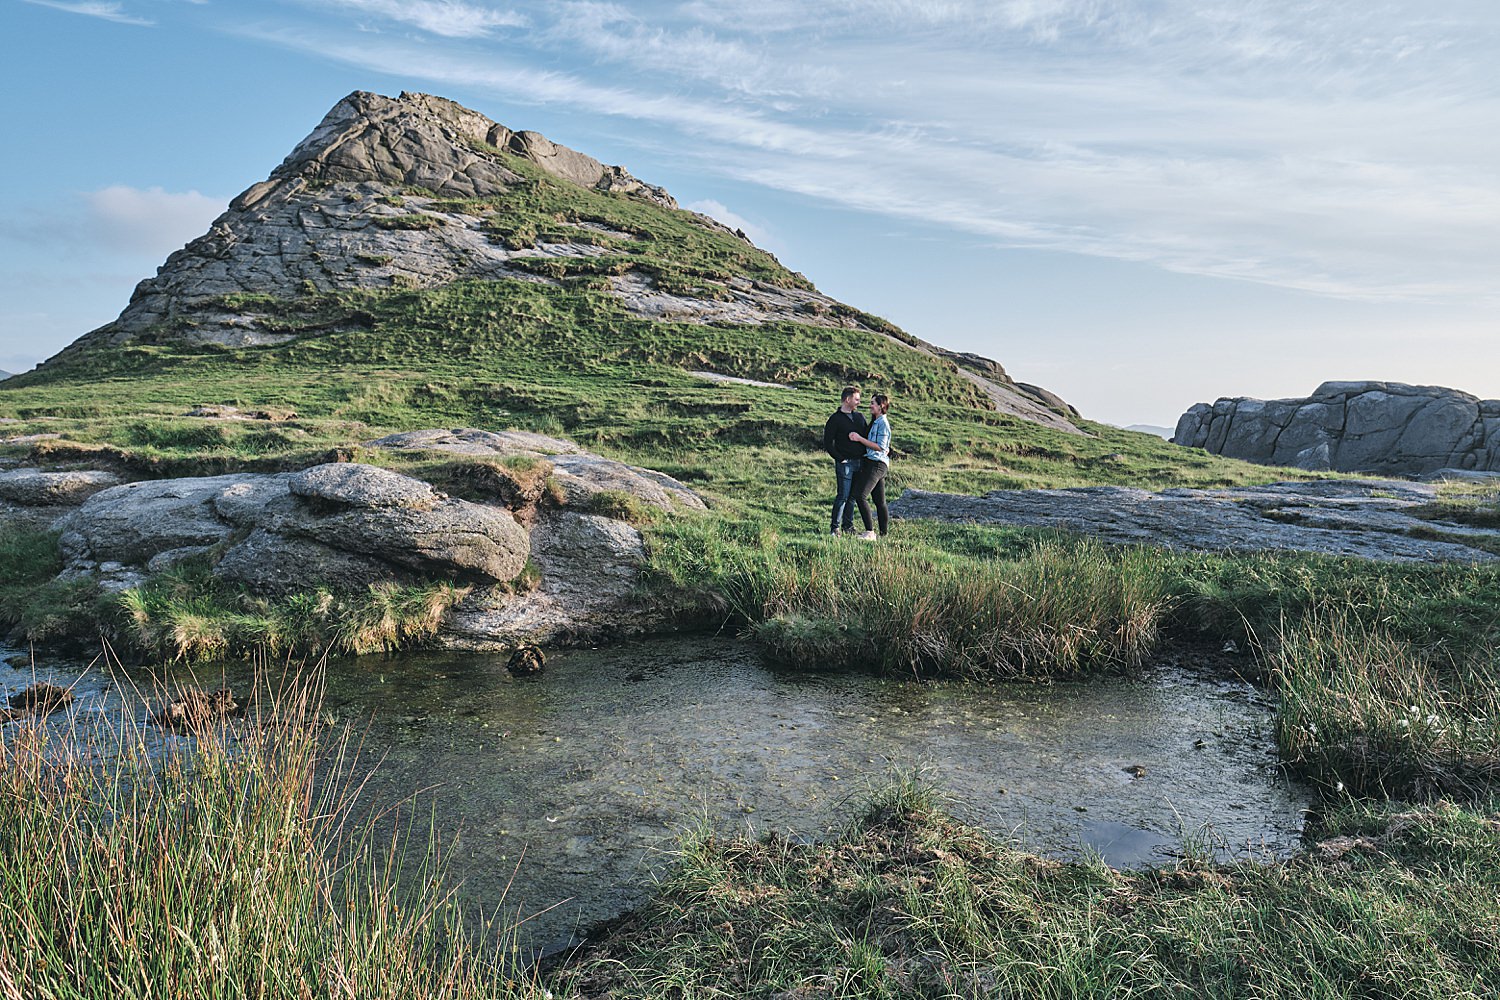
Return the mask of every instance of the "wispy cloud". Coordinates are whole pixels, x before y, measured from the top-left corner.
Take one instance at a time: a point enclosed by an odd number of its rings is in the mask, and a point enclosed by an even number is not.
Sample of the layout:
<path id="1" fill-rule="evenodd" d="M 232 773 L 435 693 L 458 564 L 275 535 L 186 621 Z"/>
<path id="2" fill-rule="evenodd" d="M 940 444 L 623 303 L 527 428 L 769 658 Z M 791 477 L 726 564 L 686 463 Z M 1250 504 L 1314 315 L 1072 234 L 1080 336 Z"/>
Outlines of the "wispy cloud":
<path id="1" fill-rule="evenodd" d="M 225 210 L 227 199 L 206 196 L 196 191 L 169 192 L 159 187 L 143 189 L 122 185 L 115 185 L 84 195 L 87 210 L 86 225 L 92 236 L 111 250 L 153 256 L 162 256 L 177 249 L 206 231 L 211 221 Z"/>
<path id="2" fill-rule="evenodd" d="M 1500 9 L 1468 2 L 1440 8 L 1415 0 L 1361 6 L 1341 0 L 830 0 L 813 6 L 797 0 L 608 3 L 601 0 L 517 0 L 507 9 L 438 3 L 457 27 L 461 11 L 526 21 L 527 30 L 486 36 L 477 28 L 435 60 L 431 46 L 391 36 L 373 44 L 305 26 L 257 29 L 258 37 L 359 66 L 522 104 L 638 123 L 629 135 L 643 152 L 707 171 L 869 212 L 939 224 L 1007 246 L 1043 248 L 1350 297 L 1496 296 L 1500 186 L 1491 167 L 1500 155 L 1500 97 L 1491 78 Z M 416 23 L 413 6 L 386 0 L 314 0 L 322 5 Z"/>
<path id="3" fill-rule="evenodd" d="M 778 249 L 778 241 L 772 232 L 764 226 L 754 222 L 735 212 L 717 200 L 705 199 L 684 205 L 688 210 L 700 213 L 743 233 L 758 247 L 774 251 Z"/>
<path id="4" fill-rule="evenodd" d="M 127 267 L 155 262 L 206 232 L 212 220 L 225 210 L 227 199 L 203 195 L 197 191 L 169 192 L 160 187 L 140 188 L 123 185 L 115 185 L 82 194 L 55 208 L 14 213 L 0 221 L 0 238 L 34 246 L 65 250 L 69 255 L 129 262 Z"/>
<path id="5" fill-rule="evenodd" d="M 314 0 L 318 5 L 346 9 L 358 14 L 376 17 L 408 25 L 428 33 L 447 38 L 476 38 L 490 35 L 494 29 L 522 27 L 527 24 L 527 19 L 516 11 L 454 0 Z"/>
<path id="6" fill-rule="evenodd" d="M 96 2 L 96 0 L 35 0 L 24 0 L 24 2 L 67 12 L 89 16 L 123 24 L 142 26 L 152 26 L 154 21 L 128 14 L 121 3 L 113 2 Z"/>

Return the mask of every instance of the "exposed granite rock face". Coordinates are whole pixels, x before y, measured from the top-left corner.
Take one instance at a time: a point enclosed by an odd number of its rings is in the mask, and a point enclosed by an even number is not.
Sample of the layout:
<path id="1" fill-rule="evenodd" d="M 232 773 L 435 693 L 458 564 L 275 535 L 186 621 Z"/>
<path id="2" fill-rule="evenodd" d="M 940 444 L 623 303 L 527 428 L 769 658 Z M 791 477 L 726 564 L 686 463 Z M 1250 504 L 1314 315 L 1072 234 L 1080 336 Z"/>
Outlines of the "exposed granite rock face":
<path id="1" fill-rule="evenodd" d="M 461 429 L 406 432 L 370 443 L 368 447 L 430 450 L 481 460 L 523 456 L 544 461 L 557 487 L 539 507 L 534 496 L 520 509 L 450 498 L 419 479 L 359 463 L 324 464 L 294 473 L 234 475 L 132 483 L 103 489 L 56 522 L 67 577 L 90 577 L 111 589 L 126 589 L 186 559 L 207 556 L 218 578 L 267 594 L 290 594 L 319 586 L 358 591 L 372 583 L 452 580 L 472 585 L 470 596 L 450 612 L 437 641 L 450 648 L 499 651 L 524 643 L 555 643 L 640 633 L 665 624 L 665 618 L 641 607 L 634 593 L 645 551 L 642 536 L 631 524 L 587 512 L 591 498 L 601 490 L 616 490 L 661 510 L 702 509 L 702 498 L 671 477 L 583 452 L 574 442 L 526 432 Z M 518 592 L 514 584 L 528 566 L 540 576 L 535 588 Z"/>
<path id="2" fill-rule="evenodd" d="M 530 553 L 529 536 L 508 512 L 438 495 L 428 484 L 375 467 L 350 463 L 320 466 L 294 474 L 266 475 L 247 474 L 134 483 L 103 490 L 57 523 L 68 576 L 95 576 L 107 587 L 123 589 L 186 558 L 223 549 L 214 567 L 215 576 L 265 592 L 281 593 L 323 585 L 361 587 L 372 582 L 443 578 L 472 582 L 509 580 L 520 574 Z"/>
<path id="3" fill-rule="evenodd" d="M 1423 475 L 1445 467 L 1471 471 L 1500 471 L 1500 400 L 1485 400 L 1448 388 L 1368 381 L 1362 382 L 1325 382 L 1307 399 L 1265 400 L 1223 397 L 1213 404 L 1197 403 L 1181 417 L 1172 440 L 1176 443 L 1254 462 L 1316 470 L 1361 471 L 1401 475 Z"/>
<path id="4" fill-rule="evenodd" d="M 540 281 L 504 265 L 516 256 L 595 255 L 606 251 L 584 240 L 511 251 L 490 239 L 479 216 L 451 210 L 442 202 L 499 196 L 524 181 L 494 149 L 521 156 L 559 177 L 596 190 L 620 192 L 673 210 L 677 204 L 666 191 L 533 132 L 515 132 L 453 102 L 432 95 L 404 93 L 395 99 L 358 91 L 341 101 L 268 177 L 235 198 L 206 234 L 170 256 L 155 276 L 140 283 L 122 315 L 65 350 L 117 344 L 176 325 L 174 336 L 189 342 L 239 346 L 276 343 L 286 338 L 255 301 L 225 302 L 225 296 L 269 296 L 287 300 L 312 292 L 346 288 L 432 287 L 463 278 L 508 277 Z"/>
<path id="5" fill-rule="evenodd" d="M 119 477 L 107 471 L 90 470 L 46 471 L 30 468 L 20 468 L 0 472 L 0 501 L 27 507 L 62 506 L 78 504 L 96 492 L 121 483 Z"/>
<path id="6" fill-rule="evenodd" d="M 1500 557 L 1466 543 L 1472 540 L 1500 541 L 1500 532 L 1414 517 L 1411 511 L 1436 499 L 1435 486 L 1388 480 L 1343 480 L 1215 490 L 1174 489 L 1156 493 L 1126 487 L 1094 487 L 1057 490 L 995 491 L 976 498 L 908 489 L 890 508 L 897 517 L 1057 528 L 1095 535 L 1111 542 L 1152 544 L 1178 549 L 1243 552 L 1271 549 L 1288 549 L 1380 560 L 1422 562 L 1490 562 Z"/>
<path id="7" fill-rule="evenodd" d="M 533 529 L 533 559 L 542 572 L 542 583 L 535 591 L 513 596 L 495 588 L 480 588 L 450 612 L 438 641 L 445 648 L 475 651 L 493 651 L 524 643 L 551 644 L 596 637 L 617 638 L 645 633 L 665 624 L 665 619 L 632 600 L 645 550 L 641 534 L 630 525 L 601 517 L 564 511 L 550 514 Z"/>

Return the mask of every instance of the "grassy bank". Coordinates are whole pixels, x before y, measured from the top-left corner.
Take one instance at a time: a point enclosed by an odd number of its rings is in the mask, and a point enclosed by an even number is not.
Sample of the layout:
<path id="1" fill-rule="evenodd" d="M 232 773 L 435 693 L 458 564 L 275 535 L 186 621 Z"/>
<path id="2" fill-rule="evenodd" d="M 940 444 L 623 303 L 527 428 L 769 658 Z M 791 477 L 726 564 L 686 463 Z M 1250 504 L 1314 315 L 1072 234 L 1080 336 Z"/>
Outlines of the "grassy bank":
<path id="1" fill-rule="evenodd" d="M 383 817 L 359 801 L 353 744 L 318 727 L 306 693 L 289 695 L 248 719 L 166 743 L 145 724 L 125 720 L 118 731 L 60 736 L 41 727 L 7 731 L 0 752 L 0 996 L 22 1000 L 49 998 L 407 998 L 527 997 L 543 994 L 509 978 L 501 965 L 504 939 L 476 938 L 443 885 L 442 864 L 408 802 Z"/>
<path id="2" fill-rule="evenodd" d="M 372 584 L 360 593 L 337 592 L 318 586 L 288 597 L 270 598 L 225 585 L 214 577 L 206 560 L 191 560 L 158 574 L 140 586 L 120 592 L 107 592 L 91 579 L 57 580 L 62 566 L 54 533 L 0 523 L 0 623 L 25 643 L 95 652 L 102 641 L 122 653 L 149 660 L 202 661 L 269 656 L 357 655 L 416 647 L 435 633 L 446 611 L 468 594 L 468 588 L 442 581 L 421 585 Z"/>
<path id="3" fill-rule="evenodd" d="M 700 835 L 690 839 L 656 899 L 557 975 L 556 987 L 594 998 L 965 997 L 1388 997 L 1475 998 L 1493 996 L 1500 983 L 1500 820 L 1494 805 L 1424 807 L 1348 806 L 1324 818 L 1325 846 L 1288 863 L 1217 866 L 1191 862 L 1137 873 L 1045 860 L 1018 851 L 936 809 L 930 794 L 908 783 L 885 794 L 843 837 L 818 845 Z"/>

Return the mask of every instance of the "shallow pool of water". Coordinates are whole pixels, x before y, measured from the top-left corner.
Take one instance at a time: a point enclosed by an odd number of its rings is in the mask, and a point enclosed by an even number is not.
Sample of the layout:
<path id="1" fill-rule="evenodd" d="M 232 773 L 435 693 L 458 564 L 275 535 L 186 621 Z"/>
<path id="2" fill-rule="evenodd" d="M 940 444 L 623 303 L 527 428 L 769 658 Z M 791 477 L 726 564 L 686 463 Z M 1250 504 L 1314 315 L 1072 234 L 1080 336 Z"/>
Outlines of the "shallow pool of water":
<path id="1" fill-rule="evenodd" d="M 513 680 L 499 657 L 426 655 L 340 662 L 330 670 L 326 708 L 363 732 L 367 758 L 381 761 L 364 796 L 370 804 L 393 802 L 426 788 L 465 898 L 492 908 L 501 900 L 528 913 L 554 907 L 527 926 L 532 944 L 553 943 L 642 901 L 680 830 L 707 822 L 722 832 L 777 830 L 794 837 L 817 838 L 849 820 L 868 794 L 898 771 L 920 770 L 954 800 L 954 812 L 1041 853 L 1069 858 L 1096 851 L 1117 867 L 1168 862 L 1190 847 L 1226 858 L 1282 856 L 1296 847 L 1310 793 L 1287 780 L 1275 766 L 1269 707 L 1249 685 L 1158 668 L 1134 677 L 1073 684 L 995 686 L 883 680 L 865 676 L 797 674 L 766 668 L 751 645 L 724 637 L 657 639 L 604 649 L 554 653 L 541 677 Z M 199 670 L 199 683 L 214 687 L 222 676 Z M 231 667 L 227 683 L 244 685 L 241 672 Z"/>

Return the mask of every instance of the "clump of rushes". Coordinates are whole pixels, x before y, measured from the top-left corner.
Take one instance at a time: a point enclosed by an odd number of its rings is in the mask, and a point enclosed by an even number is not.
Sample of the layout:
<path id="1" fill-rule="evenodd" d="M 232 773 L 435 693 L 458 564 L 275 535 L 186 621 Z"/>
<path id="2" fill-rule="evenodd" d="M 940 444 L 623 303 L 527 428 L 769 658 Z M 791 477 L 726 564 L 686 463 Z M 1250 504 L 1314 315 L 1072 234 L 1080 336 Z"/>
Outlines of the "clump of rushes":
<path id="1" fill-rule="evenodd" d="M 347 735 L 329 736 L 316 723 L 316 702 L 305 690 L 288 692 L 224 728 L 200 730 L 192 739 L 163 739 L 127 716 L 107 732 L 54 733 L 41 726 L 7 734 L 0 746 L 0 966 L 0 996 L 128 1000 L 151 998 L 464 998 L 541 996 L 531 984 L 508 981 L 499 952 L 464 921 L 443 881 L 443 867 L 431 839 L 413 835 L 411 803 L 379 820 L 359 807 L 352 746 Z"/>
<path id="2" fill-rule="evenodd" d="M 922 790 L 900 786 L 877 800 L 863 820 L 842 837 L 822 845 L 691 834 L 652 901 L 554 976 L 553 989 L 593 998 L 784 997 L 941 998 L 996 997 L 1060 998 L 1347 997 L 1479 998 L 1492 996 L 1500 975 L 1500 830 L 1493 803 L 1464 809 L 1447 803 L 1425 808 L 1351 804 L 1329 816 L 1325 844 L 1291 862 L 1216 866 L 1194 861 L 1141 871 L 1116 871 L 1097 863 L 1066 863 L 1034 857 L 944 814 Z"/>
<path id="3" fill-rule="evenodd" d="M 274 600 L 226 590 L 216 584 L 203 564 L 185 564 L 157 575 L 141 586 L 124 592 L 118 596 L 121 635 L 130 646 L 154 656 L 180 661 L 206 661 L 263 652 L 273 655 L 363 654 L 412 647 L 435 634 L 446 612 L 469 594 L 469 588 L 444 581 L 421 585 L 371 584 L 363 592 L 339 593 L 320 587 Z"/>
<path id="4" fill-rule="evenodd" d="M 1313 613 L 1280 630 L 1270 654 L 1271 678 L 1280 701 L 1275 727 L 1283 761 L 1319 783 L 1356 794 L 1428 796 L 1470 793 L 1500 779 L 1500 676 L 1491 647 L 1457 653 L 1442 647 L 1420 647 L 1393 635 L 1384 625 L 1366 622 L 1345 609 Z"/>
<path id="5" fill-rule="evenodd" d="M 1039 538 L 1014 559 L 988 562 L 889 545 L 856 548 L 853 544 L 823 545 L 802 552 L 802 557 L 750 569 L 765 573 L 752 589 L 759 589 L 751 633 L 786 661 L 829 667 L 865 667 L 900 674 L 944 673 L 967 676 L 1020 679 L 1078 675 L 1096 668 L 1136 664 L 1156 647 L 1159 627 L 1169 607 L 1166 578 L 1148 550 L 1112 547 L 1085 540 L 1068 543 Z"/>

